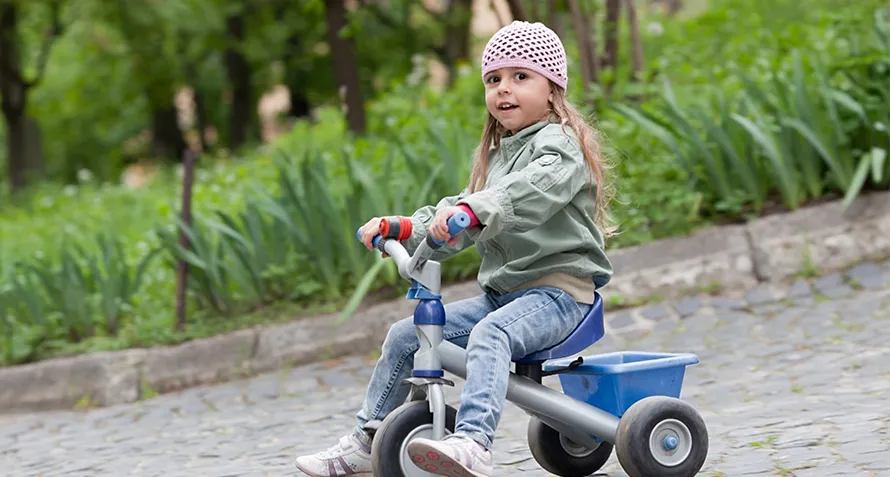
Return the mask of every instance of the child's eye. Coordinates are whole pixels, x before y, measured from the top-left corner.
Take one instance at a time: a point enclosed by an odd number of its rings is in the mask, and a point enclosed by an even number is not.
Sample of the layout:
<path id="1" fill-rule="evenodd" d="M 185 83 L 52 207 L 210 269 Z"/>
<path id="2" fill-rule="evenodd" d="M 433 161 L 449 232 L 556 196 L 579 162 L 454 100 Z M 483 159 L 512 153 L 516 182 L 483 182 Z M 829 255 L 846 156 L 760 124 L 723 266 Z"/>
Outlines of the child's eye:
<path id="1" fill-rule="evenodd" d="M 526 74 L 522 72 L 518 72 L 517 74 L 516 72 L 516 78 L 520 80 L 526 79 L 527 77 L 527 75 Z"/>
<path id="2" fill-rule="evenodd" d="M 493 83 L 498 81 L 499 79 L 499 77 L 492 75 L 493 76 L 489 76 L 487 82 L 489 83 Z"/>

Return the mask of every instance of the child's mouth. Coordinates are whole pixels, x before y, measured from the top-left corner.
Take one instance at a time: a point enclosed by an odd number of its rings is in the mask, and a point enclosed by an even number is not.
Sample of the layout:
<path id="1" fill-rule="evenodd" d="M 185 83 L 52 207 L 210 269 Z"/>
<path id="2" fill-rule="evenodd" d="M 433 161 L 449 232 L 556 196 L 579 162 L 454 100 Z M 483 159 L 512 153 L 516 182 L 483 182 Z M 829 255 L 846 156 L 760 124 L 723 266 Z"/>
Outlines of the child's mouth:
<path id="1" fill-rule="evenodd" d="M 512 110 L 518 108 L 518 106 L 513 104 L 503 104 L 498 106 L 499 111 L 507 111 Z"/>

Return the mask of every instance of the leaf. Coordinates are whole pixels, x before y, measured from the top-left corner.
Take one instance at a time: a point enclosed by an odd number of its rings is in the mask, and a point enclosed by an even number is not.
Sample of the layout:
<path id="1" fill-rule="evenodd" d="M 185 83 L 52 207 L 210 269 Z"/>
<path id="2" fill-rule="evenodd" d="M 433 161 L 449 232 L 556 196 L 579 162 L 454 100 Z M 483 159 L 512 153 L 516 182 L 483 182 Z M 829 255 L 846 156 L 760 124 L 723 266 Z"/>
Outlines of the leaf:
<path id="1" fill-rule="evenodd" d="M 348 301 L 336 323 L 341 323 L 349 318 L 355 311 L 368 292 L 381 269 L 386 265 L 386 259 L 379 259 L 371 269 L 363 276 L 355 290 Z"/>
<path id="2" fill-rule="evenodd" d="M 887 158 L 887 151 L 880 148 L 874 148 L 871 150 L 872 178 L 875 183 L 879 183 L 883 181 L 884 166 Z"/>
<path id="3" fill-rule="evenodd" d="M 852 203 L 859 195 L 864 184 L 869 171 L 870 161 L 870 155 L 867 154 L 862 156 L 849 188 L 846 193 L 842 204 L 845 209 L 849 207 Z"/>
<path id="4" fill-rule="evenodd" d="M 794 176 L 792 177 L 793 172 L 788 169 L 781 152 L 775 142 L 775 140 L 765 133 L 763 129 L 759 127 L 750 120 L 737 114 L 732 114 L 732 118 L 746 129 L 754 140 L 765 152 L 768 158 L 773 164 L 775 173 L 779 176 L 779 182 L 783 197 L 789 207 L 793 209 L 798 207 L 800 200 Z"/>
<path id="5" fill-rule="evenodd" d="M 833 151 L 829 150 L 829 146 L 807 125 L 798 119 L 783 117 L 781 123 L 793 129 L 806 139 L 822 158 L 825 163 L 834 173 L 838 182 L 845 190 L 849 185 L 851 178 L 843 160 Z"/>

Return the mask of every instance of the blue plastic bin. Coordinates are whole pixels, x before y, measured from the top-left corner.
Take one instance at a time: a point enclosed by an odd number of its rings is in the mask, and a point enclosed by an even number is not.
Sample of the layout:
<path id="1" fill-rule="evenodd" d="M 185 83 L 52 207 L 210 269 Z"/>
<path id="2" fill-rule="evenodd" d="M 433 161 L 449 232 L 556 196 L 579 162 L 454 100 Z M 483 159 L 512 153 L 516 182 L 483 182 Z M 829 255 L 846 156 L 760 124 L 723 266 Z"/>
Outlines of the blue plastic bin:
<path id="1" fill-rule="evenodd" d="M 667 396 L 679 399 L 686 367 L 698 363 L 699 359 L 696 355 L 686 353 L 680 354 L 625 351 L 583 357 L 583 363 L 574 370 L 558 375 L 565 394 L 620 417 L 636 402 L 650 396 Z M 544 371 L 564 369 L 575 359 L 566 358 L 549 362 L 544 365 Z"/>

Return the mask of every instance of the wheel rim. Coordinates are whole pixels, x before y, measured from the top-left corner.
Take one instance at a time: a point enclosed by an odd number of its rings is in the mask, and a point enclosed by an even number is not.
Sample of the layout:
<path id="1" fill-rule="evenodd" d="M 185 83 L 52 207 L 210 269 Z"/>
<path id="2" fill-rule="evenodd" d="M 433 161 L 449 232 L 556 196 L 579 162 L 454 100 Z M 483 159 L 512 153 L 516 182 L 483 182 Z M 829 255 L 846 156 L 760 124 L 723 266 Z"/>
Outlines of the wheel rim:
<path id="1" fill-rule="evenodd" d="M 424 438 L 433 439 L 433 428 L 432 424 L 425 424 L 416 428 L 409 433 L 402 442 L 399 454 L 399 459 L 401 470 L 405 477 L 436 477 L 436 475 L 422 470 L 414 464 L 407 451 L 408 444 L 413 440 L 417 438 Z M 446 429 L 445 436 L 451 433 Z"/>
<path id="2" fill-rule="evenodd" d="M 577 443 L 560 433 L 559 438 L 560 444 L 563 450 L 569 455 L 576 458 L 584 458 L 594 453 L 599 447 L 598 445 L 592 449 Z"/>
<path id="3" fill-rule="evenodd" d="M 660 464 L 667 467 L 673 467 L 679 465 L 685 461 L 691 453 L 693 443 L 691 433 L 686 425 L 680 421 L 673 419 L 668 419 L 657 424 L 650 434 L 649 443 L 650 452 L 655 460 Z"/>

